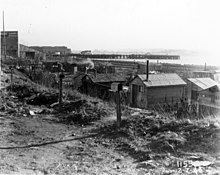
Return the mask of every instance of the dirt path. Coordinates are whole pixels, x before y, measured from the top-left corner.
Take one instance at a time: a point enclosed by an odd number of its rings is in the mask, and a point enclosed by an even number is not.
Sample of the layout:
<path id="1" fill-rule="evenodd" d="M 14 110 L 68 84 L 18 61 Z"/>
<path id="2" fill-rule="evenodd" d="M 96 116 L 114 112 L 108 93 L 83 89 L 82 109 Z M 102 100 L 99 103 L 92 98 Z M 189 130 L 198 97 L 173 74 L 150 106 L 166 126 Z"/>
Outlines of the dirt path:
<path id="1" fill-rule="evenodd" d="M 94 138 L 85 138 L 76 140 L 61 142 L 64 140 L 70 140 L 84 135 L 84 129 L 80 127 L 58 123 L 54 120 L 53 116 L 45 115 L 40 115 L 28 118 L 20 116 L 13 117 L 13 114 L 10 117 L 0 112 L 0 121 L 1 129 L 0 142 L 1 146 L 0 150 L 1 154 L 0 165 L 0 172 L 6 174 L 18 173 L 23 174 L 136 174 L 135 166 L 131 158 L 122 156 L 117 152 L 104 146 L 94 142 Z M 47 143 L 50 142 L 51 144 L 27 148 L 15 148 L 18 146 L 23 146 L 33 144 L 38 144 Z M 52 143 L 53 141 L 57 141 L 61 141 L 60 143 Z M 2 148 L 7 148 L 16 147 L 13 149 L 3 149 Z"/>

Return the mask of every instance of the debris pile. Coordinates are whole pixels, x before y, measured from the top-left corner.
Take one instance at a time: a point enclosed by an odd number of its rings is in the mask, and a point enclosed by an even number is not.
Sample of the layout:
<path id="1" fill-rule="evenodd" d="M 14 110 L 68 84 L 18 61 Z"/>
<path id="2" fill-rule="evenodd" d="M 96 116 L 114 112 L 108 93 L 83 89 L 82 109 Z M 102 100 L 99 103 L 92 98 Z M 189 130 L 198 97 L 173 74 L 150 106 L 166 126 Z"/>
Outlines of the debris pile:
<path id="1" fill-rule="evenodd" d="M 63 107 L 64 111 L 68 114 L 66 115 L 61 117 L 60 115 L 59 117 L 61 122 L 67 123 L 68 124 L 72 124 L 87 125 L 92 123 L 93 122 L 101 119 L 101 117 L 104 117 L 110 114 L 113 111 L 110 111 L 106 108 L 102 108 L 103 102 L 93 101 L 82 99 L 79 100 L 75 101 L 70 101 L 64 102 Z M 52 107 L 58 108 L 58 103 L 57 103 Z"/>
<path id="2" fill-rule="evenodd" d="M 81 100 L 71 101 L 63 101 L 62 104 L 62 111 L 66 113 L 68 113 L 74 111 L 79 111 L 82 106 L 86 103 L 86 100 L 83 100 L 79 99 Z M 59 103 L 57 102 L 54 103 L 49 106 L 53 108 L 55 108 L 53 109 L 59 110 Z"/>
<path id="3" fill-rule="evenodd" d="M 20 99 L 22 99 L 28 97 L 29 97 L 37 93 L 36 87 L 35 89 L 33 86 L 32 86 L 28 84 L 13 84 L 12 86 L 8 86 L 6 89 L 9 91 L 10 91 L 16 96 Z"/>
<path id="4" fill-rule="evenodd" d="M 87 97 L 86 98 L 78 93 L 79 94 L 74 94 L 73 92 L 69 93 L 64 92 L 64 98 L 62 104 L 62 109 L 60 110 L 58 101 L 59 95 L 57 90 L 42 88 L 37 88 L 32 84 L 27 82 L 25 83 L 17 83 L 12 85 L 5 88 L 7 90 L 3 93 L 8 93 L 5 96 L 4 103 L 1 103 L 0 110 L 6 111 L 12 113 L 16 113 L 16 115 L 28 116 L 32 116 L 40 114 L 59 113 L 58 121 L 63 122 L 69 124 L 75 124 L 86 125 L 101 118 L 101 116 L 105 116 L 113 110 L 107 110 L 102 101 Z"/>
<path id="5" fill-rule="evenodd" d="M 123 119 L 121 127 L 117 128 L 116 122 L 109 122 L 92 131 L 98 132 L 101 136 L 96 137 L 96 142 L 106 147 L 112 148 L 113 147 L 124 155 L 129 155 L 138 163 L 137 168 L 147 173 L 157 174 L 158 170 L 161 173 L 176 174 L 177 170 L 183 174 L 189 174 L 201 168 L 199 171 L 203 174 L 208 174 L 204 172 L 217 170 L 219 168 L 220 146 L 220 128 L 219 121 L 214 119 L 210 120 L 194 120 L 184 119 L 178 120 L 178 119 L 161 116 L 153 112 L 141 110 L 131 110 L 126 113 L 130 115 Z M 194 156 L 187 154 L 192 153 Z M 199 154 L 204 153 L 203 156 Z"/>
<path id="6" fill-rule="evenodd" d="M 48 106 L 56 102 L 57 102 L 58 96 L 59 96 L 58 93 L 54 92 L 42 92 L 35 94 L 28 98 L 27 98 L 26 102 L 27 100 L 27 104 L 34 105 L 48 105 Z"/>
<path id="7" fill-rule="evenodd" d="M 99 128 L 99 133 L 110 142 L 113 141 L 110 145 L 114 144 L 118 146 L 126 144 L 129 149 L 133 148 L 139 150 L 146 151 L 146 147 L 154 152 L 166 152 L 178 154 L 176 153 L 180 150 L 191 150 L 193 145 L 195 150 L 207 151 L 206 147 L 209 147 L 209 151 L 215 151 L 219 148 L 220 138 L 220 128 L 216 121 L 214 124 L 210 124 L 210 122 L 203 122 L 195 120 L 191 120 L 187 119 L 183 120 L 169 119 L 159 115 L 149 115 L 141 114 L 138 112 L 133 112 L 130 117 L 126 118 L 122 122 L 121 128 L 117 128 L 115 123 L 109 123 Z M 215 140 L 215 144 L 210 143 L 210 137 Z M 125 139 L 121 139 L 122 134 Z M 206 143 L 204 143 L 208 141 L 209 145 Z"/>
<path id="8" fill-rule="evenodd" d="M 6 91 L 2 91 L 1 89 L 0 93 L 1 97 L 0 98 L 1 103 L 0 104 L 0 111 L 5 113 L 5 115 L 7 114 L 12 115 L 13 113 L 13 116 L 18 115 L 27 116 L 29 112 L 28 106 L 19 100 L 18 97 L 11 95 Z"/>

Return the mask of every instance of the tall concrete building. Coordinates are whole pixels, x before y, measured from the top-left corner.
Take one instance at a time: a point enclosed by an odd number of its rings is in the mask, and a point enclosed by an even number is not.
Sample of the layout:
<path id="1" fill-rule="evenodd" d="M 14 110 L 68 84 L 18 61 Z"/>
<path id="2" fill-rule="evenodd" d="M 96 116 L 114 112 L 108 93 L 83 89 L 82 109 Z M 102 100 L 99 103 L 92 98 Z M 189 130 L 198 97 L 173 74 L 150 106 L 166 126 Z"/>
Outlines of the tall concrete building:
<path id="1" fill-rule="evenodd" d="M 17 57 L 20 55 L 18 55 L 19 53 L 18 48 L 19 50 L 18 45 L 18 31 L 4 31 L 6 32 L 1 31 L 1 53 L 4 57 L 5 53 L 7 56 Z"/>

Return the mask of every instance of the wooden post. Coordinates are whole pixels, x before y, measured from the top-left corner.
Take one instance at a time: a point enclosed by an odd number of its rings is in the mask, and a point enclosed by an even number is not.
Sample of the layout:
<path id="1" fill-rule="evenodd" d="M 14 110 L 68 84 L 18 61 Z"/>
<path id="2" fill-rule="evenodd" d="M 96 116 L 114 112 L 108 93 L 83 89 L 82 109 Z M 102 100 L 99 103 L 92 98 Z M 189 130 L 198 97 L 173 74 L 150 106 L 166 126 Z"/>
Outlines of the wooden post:
<path id="1" fill-rule="evenodd" d="M 62 85 L 63 73 L 60 73 L 59 78 L 59 109 L 61 112 L 62 108 Z"/>
<path id="2" fill-rule="evenodd" d="M 200 116 L 200 108 L 199 110 L 200 106 L 199 108 L 199 102 L 197 100 L 196 105 L 196 112 L 197 116 Z"/>
<path id="3" fill-rule="evenodd" d="M 114 93 L 115 101 L 116 105 L 117 121 L 117 127 L 119 128 L 121 124 L 121 104 L 120 91 L 124 89 L 123 88 L 122 84 L 118 83 L 112 83 L 111 85 L 111 89 Z"/>
<path id="4" fill-rule="evenodd" d="M 120 91 L 117 91 L 115 92 L 116 96 L 116 105 L 117 119 L 117 127 L 119 128 L 121 124 L 121 104 L 120 95 Z"/>
<path id="5" fill-rule="evenodd" d="M 63 71 L 62 64 L 59 64 L 58 67 L 60 72 L 59 75 L 59 109 L 61 112 L 62 108 L 62 81 L 64 77 Z"/>

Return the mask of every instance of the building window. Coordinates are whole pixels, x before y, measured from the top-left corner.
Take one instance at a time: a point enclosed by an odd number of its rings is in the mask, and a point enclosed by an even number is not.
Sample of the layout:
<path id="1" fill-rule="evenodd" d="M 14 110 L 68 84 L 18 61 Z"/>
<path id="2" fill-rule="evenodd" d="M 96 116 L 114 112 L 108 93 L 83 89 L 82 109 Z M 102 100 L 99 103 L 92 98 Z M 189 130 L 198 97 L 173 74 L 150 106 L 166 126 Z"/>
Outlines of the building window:
<path id="1" fill-rule="evenodd" d="M 144 92 L 144 86 L 139 86 L 139 92 Z"/>

